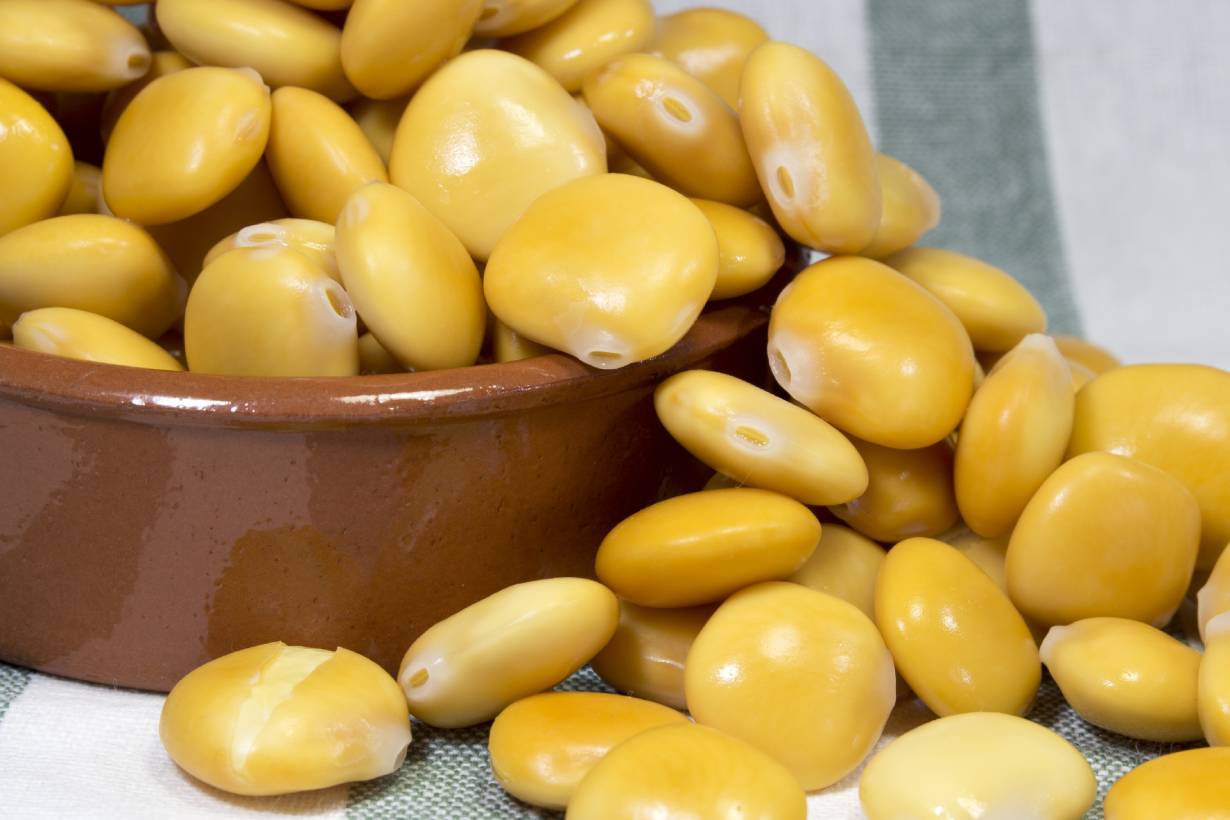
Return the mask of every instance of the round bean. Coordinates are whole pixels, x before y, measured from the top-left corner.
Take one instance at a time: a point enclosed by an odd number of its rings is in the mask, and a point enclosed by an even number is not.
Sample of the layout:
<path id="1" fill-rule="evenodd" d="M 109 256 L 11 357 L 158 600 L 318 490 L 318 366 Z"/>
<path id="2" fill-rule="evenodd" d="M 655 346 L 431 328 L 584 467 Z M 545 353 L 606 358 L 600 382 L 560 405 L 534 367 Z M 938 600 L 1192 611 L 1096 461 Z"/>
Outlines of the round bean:
<path id="1" fill-rule="evenodd" d="M 671 60 L 712 88 L 733 109 L 738 110 L 740 81 L 748 56 L 769 38 L 762 27 L 752 19 L 736 12 L 718 8 L 690 8 L 660 18 L 650 51 Z"/>
<path id="2" fill-rule="evenodd" d="M 924 235 L 939 224 L 941 216 L 941 205 L 939 195 L 917 171 L 899 160 L 880 152 L 877 156 L 877 165 L 882 194 L 882 211 L 879 225 L 872 242 L 860 251 L 859 255 L 878 259 L 892 255 L 913 245 Z"/>
<path id="3" fill-rule="evenodd" d="M 682 710 L 687 709 L 684 686 L 684 667 L 687 655 L 696 636 L 717 607 L 712 606 L 666 609 L 642 607 L 627 601 L 620 601 L 620 615 L 618 627 L 610 641 L 592 660 L 591 667 L 607 683 L 620 691 Z"/>
<path id="4" fill-rule="evenodd" d="M 785 247 L 778 233 L 766 222 L 750 212 L 719 202 L 693 198 L 692 202 L 699 208 L 709 221 L 716 235 L 719 252 L 718 280 L 710 299 L 726 299 L 744 295 L 765 286 L 781 268 L 785 258 Z"/>
<path id="5" fill-rule="evenodd" d="M 0 78 L 0 179 L 4 179 L 4 194 L 0 199 L 0 237 L 14 230 L 54 215 L 66 198 L 73 184 L 74 170 L 72 150 L 62 129 L 40 103 L 16 86 Z"/>
<path id="6" fill-rule="evenodd" d="M 853 444 L 868 469 L 868 486 L 863 494 L 842 505 L 830 507 L 831 513 L 869 538 L 888 543 L 914 536 L 935 537 L 947 531 L 957 522 L 958 515 L 952 480 L 953 450 L 947 440 L 915 450 L 897 450 L 854 439 Z"/>
<path id="7" fill-rule="evenodd" d="M 824 523 L 819 545 L 808 560 L 786 580 L 799 584 L 844 600 L 854 605 L 870 618 L 874 618 L 875 585 L 885 554 L 884 549 L 873 541 L 846 527 L 836 524 Z"/>
<path id="8" fill-rule="evenodd" d="M 72 308 L 48 307 L 23 313 L 12 326 L 13 339 L 17 347 L 75 359 L 134 367 L 173 371 L 184 370 L 178 361 L 157 344 L 119 323 L 105 317 Z"/>

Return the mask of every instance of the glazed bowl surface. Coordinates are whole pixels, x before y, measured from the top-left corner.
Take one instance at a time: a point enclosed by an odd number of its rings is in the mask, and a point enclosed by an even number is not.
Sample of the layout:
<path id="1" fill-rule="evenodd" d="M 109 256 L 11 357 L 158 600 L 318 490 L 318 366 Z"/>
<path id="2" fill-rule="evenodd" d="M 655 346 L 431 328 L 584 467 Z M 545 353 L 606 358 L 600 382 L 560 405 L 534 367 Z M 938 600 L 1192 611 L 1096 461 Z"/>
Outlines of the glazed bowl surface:
<path id="1" fill-rule="evenodd" d="M 557 575 L 591 575 L 593 554 L 605 533 L 624 516 L 664 496 L 701 487 L 709 473 L 666 435 L 653 413 L 652 390 L 661 379 L 690 367 L 716 368 L 760 383 L 765 377 L 765 327 L 776 284 L 748 298 L 711 307 L 679 344 L 658 358 L 614 371 L 596 371 L 563 354 L 455 370 L 340 379 L 253 379 L 141 370 L 67 360 L 0 345 L 0 659 L 50 673 L 109 684 L 164 692 L 193 667 L 229 651 L 272 640 L 362 652 L 393 671 L 411 640 L 435 621 L 511 583 Z"/>

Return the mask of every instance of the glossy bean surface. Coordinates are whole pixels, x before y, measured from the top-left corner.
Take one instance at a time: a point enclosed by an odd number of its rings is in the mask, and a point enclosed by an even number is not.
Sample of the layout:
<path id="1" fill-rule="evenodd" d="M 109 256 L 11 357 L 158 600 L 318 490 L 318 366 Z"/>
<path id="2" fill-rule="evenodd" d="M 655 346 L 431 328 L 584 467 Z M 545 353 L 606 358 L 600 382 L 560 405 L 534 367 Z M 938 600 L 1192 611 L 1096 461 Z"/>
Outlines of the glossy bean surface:
<path id="1" fill-rule="evenodd" d="M 1197 697 L 1199 721 L 1206 741 L 1212 746 L 1230 746 L 1230 613 L 1222 613 L 1207 623 L 1204 634 L 1205 646 L 1199 669 Z"/>
<path id="2" fill-rule="evenodd" d="M 285 218 L 267 222 L 251 224 L 219 241 L 205 257 L 204 264 L 208 265 L 223 254 L 238 248 L 275 247 L 287 247 L 306 257 L 320 267 L 334 280 L 341 283 L 341 277 L 335 251 L 336 230 L 332 224 L 308 219 Z"/>
<path id="3" fill-rule="evenodd" d="M 26 88 L 68 92 L 101 92 L 117 88 L 142 76 L 150 67 L 150 49 L 140 31 L 118 13 L 87 0 L 5 0 L 0 6 L 0 76 Z"/>
<path id="4" fill-rule="evenodd" d="M 750 212 L 721 202 L 693 198 L 692 202 L 702 211 L 714 229 L 719 249 L 719 267 L 717 281 L 711 298 L 717 300 L 737 297 L 753 292 L 768 283 L 781 268 L 785 260 L 785 247 L 779 235 L 767 222 Z"/>
<path id="5" fill-rule="evenodd" d="M 824 523 L 818 547 L 802 566 L 786 579 L 853 604 L 869 617 L 874 619 L 875 591 L 876 580 L 885 556 L 885 550 L 880 545 L 853 530 L 838 524 Z"/>
<path id="6" fill-rule="evenodd" d="M 879 259 L 902 251 L 918 242 L 926 233 L 938 225 L 941 217 L 941 202 L 938 194 L 921 174 L 903 162 L 880 152 L 877 156 L 877 166 L 882 194 L 882 211 L 879 225 L 871 242 L 858 253 L 863 256 Z"/>
<path id="7" fill-rule="evenodd" d="M 50 307 L 24 312 L 11 327 L 15 345 L 25 349 L 87 361 L 169 371 L 183 371 L 179 362 L 156 343 L 115 321 L 102 316 L 70 308 Z"/>
<path id="8" fill-rule="evenodd" d="M 665 609 L 640 606 L 627 601 L 620 601 L 619 624 L 611 640 L 591 661 L 592 668 L 607 683 L 620 691 L 682 710 L 687 709 L 684 688 L 684 667 L 687 655 L 696 636 L 715 610 L 715 605 Z"/>
<path id="9" fill-rule="evenodd" d="M 396 98 L 411 92 L 441 64 L 459 54 L 469 38 L 482 7 L 482 0 L 419 0 L 409 3 L 398 0 L 355 0 L 346 18 L 341 38 L 341 59 L 346 76 L 363 95 L 378 99 Z"/>
<path id="10" fill-rule="evenodd" d="M 733 11 L 719 8 L 702 7 L 687 9 L 659 18 L 650 51 L 670 59 L 718 93 L 732 109 L 739 110 L 739 84 L 747 59 L 756 48 L 768 40 L 768 35 L 755 20 Z"/>
<path id="11" fill-rule="evenodd" d="M 1114 784 L 1107 793 L 1105 804 L 1105 820 L 1158 820 L 1163 817 L 1178 820 L 1209 820 L 1224 817 L 1230 801 L 1230 747 L 1193 749 L 1167 754 L 1138 766 Z"/>
<path id="12" fill-rule="evenodd" d="M 61 127 L 40 103 L 21 89 L 5 80 L 0 78 L 0 176 L 4 181 L 5 194 L 0 200 L 0 238 L 15 229 L 55 215 L 67 196 L 73 183 L 74 169 L 72 150 Z"/>
<path id="13" fill-rule="evenodd" d="M 830 511 L 847 524 L 870 538 L 889 543 L 913 536 L 935 537 L 946 531 L 956 523 L 958 516 L 952 476 L 953 454 L 951 445 L 944 441 L 920 449 L 900 450 L 877 445 L 854 438 L 852 442 L 867 468 L 868 482 L 866 492 L 844 504 L 830 507 Z"/>

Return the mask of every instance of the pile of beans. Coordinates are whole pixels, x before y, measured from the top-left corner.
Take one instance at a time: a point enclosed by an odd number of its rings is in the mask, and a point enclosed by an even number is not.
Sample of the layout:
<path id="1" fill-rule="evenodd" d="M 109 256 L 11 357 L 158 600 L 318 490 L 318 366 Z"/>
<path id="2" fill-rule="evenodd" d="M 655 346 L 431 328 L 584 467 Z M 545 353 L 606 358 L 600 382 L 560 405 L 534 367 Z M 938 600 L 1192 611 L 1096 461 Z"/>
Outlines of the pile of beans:
<path id="1" fill-rule="evenodd" d="M 0 0 L 0 334 L 19 347 L 101 362 L 170 370 L 186 367 L 197 372 L 260 376 L 321 376 L 451 368 L 562 351 L 600 369 L 618 368 L 662 354 L 686 334 L 708 303 L 761 289 L 781 267 L 788 241 L 828 255 L 786 284 L 772 311 L 766 355 L 778 392 L 702 369 L 677 374 L 656 388 L 655 409 L 668 433 L 716 474 L 706 489 L 653 504 L 614 527 L 597 551 L 594 577 L 538 580 L 504 589 L 435 625 L 409 646 L 396 679 L 360 654 L 270 643 L 226 655 L 188 674 L 167 698 L 160 733 L 171 758 L 200 780 L 237 794 L 277 794 L 384 776 L 400 767 L 411 740 L 409 717 L 440 728 L 491 723 L 492 773 L 512 796 L 572 817 L 805 817 L 805 796 L 862 768 L 859 794 L 869 817 L 1080 817 L 1095 800 L 1096 780 L 1078 749 L 1027 717 L 1046 668 L 1073 709 L 1090 724 L 1139 740 L 1211 745 L 1159 757 L 1122 778 L 1105 800 L 1108 818 L 1210 817 L 1230 805 L 1230 373 L 1192 365 L 1127 366 L 1083 339 L 1048 336 L 1044 309 L 1013 276 L 972 257 L 915 244 L 940 220 L 940 197 L 911 167 L 875 151 L 847 88 L 823 61 L 730 12 L 699 8 L 658 19 L 644 0 L 159 0 L 145 32 L 94 0 Z M 895 703 L 916 696 L 937 717 L 874 752 Z M 622 695 L 549 691 L 587 663 Z"/>

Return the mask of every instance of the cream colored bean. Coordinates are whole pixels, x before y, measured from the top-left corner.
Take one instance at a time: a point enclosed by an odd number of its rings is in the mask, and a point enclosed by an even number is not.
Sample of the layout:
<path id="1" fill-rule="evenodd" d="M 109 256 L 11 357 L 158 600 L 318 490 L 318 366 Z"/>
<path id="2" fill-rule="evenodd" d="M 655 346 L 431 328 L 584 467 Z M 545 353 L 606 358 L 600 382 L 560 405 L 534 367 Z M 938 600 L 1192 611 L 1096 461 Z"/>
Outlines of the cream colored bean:
<path id="1" fill-rule="evenodd" d="M 431 627 L 410 646 L 402 661 L 398 678 L 414 716 L 434 726 L 450 728 L 477 724 L 495 717 L 503 708 L 522 698 L 551 688 L 589 661 L 612 637 L 618 620 L 618 601 L 608 589 L 592 581 L 576 578 L 555 578 L 514 585 L 483 599 Z"/>
<path id="2" fill-rule="evenodd" d="M 318 266 L 335 281 L 342 283 L 335 252 L 336 231 L 334 225 L 314 220 L 288 218 L 248 225 L 218 242 L 205 257 L 204 265 L 208 265 L 225 253 L 238 248 L 281 247 L 289 248 L 303 255 Z"/>

